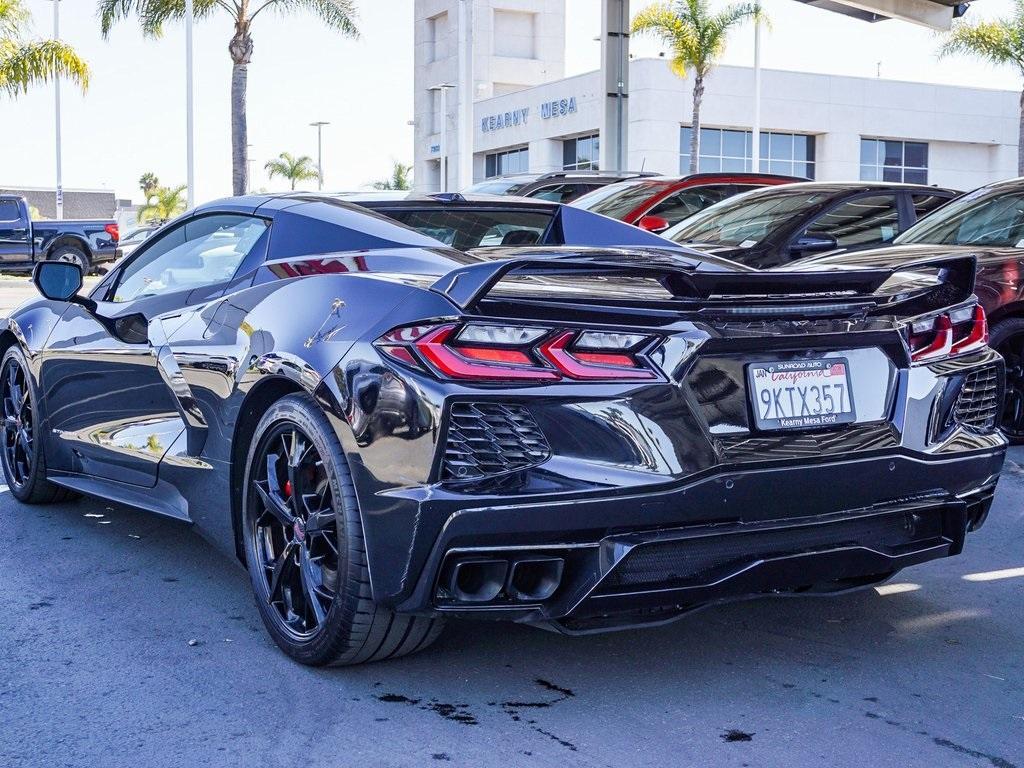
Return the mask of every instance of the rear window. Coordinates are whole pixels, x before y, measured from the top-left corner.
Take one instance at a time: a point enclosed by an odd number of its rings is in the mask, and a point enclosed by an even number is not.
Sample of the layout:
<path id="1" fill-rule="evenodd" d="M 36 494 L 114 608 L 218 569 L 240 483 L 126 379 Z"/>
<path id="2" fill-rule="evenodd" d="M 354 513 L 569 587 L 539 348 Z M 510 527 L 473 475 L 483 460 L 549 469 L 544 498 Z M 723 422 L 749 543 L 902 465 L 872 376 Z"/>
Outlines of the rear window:
<path id="1" fill-rule="evenodd" d="M 7 200 L 0 200 L 0 221 L 17 221 L 21 219 L 20 207 L 15 201 Z"/>
<path id="2" fill-rule="evenodd" d="M 629 181 L 608 185 L 592 192 L 574 201 L 572 205 L 600 214 L 622 220 L 635 209 L 661 190 L 666 187 L 666 182 L 648 181 Z"/>
<path id="3" fill-rule="evenodd" d="M 381 210 L 377 211 L 421 233 L 459 250 L 489 246 L 532 245 L 540 242 L 551 223 L 553 212 L 491 209 L 448 208 L 432 210 Z"/>

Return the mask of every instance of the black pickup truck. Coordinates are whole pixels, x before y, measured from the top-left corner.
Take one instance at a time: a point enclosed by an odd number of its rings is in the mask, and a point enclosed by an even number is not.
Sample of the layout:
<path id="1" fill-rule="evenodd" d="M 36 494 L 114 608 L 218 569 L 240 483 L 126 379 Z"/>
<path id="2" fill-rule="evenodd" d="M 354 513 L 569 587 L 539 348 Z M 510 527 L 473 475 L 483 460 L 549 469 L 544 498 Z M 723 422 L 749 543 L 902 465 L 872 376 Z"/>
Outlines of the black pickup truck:
<path id="1" fill-rule="evenodd" d="M 76 263 L 82 268 L 84 274 L 91 272 L 96 265 L 114 260 L 120 256 L 118 246 L 119 236 L 118 225 L 113 219 L 32 221 L 24 197 L 0 194 L 0 271 L 29 271 L 37 261 L 54 260 Z"/>

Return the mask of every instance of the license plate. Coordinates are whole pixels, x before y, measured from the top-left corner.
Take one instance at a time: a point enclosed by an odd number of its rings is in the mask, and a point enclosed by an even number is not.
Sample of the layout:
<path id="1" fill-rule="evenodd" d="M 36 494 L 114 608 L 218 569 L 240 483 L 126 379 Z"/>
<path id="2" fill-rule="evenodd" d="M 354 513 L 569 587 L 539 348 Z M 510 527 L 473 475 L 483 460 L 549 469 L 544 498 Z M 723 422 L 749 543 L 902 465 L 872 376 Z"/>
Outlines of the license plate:
<path id="1" fill-rule="evenodd" d="M 853 422 L 856 418 L 852 395 L 850 367 L 846 358 L 830 358 L 817 360 L 777 361 L 750 364 L 747 369 L 748 389 L 757 428 L 761 430 L 801 429 L 831 426 Z"/>

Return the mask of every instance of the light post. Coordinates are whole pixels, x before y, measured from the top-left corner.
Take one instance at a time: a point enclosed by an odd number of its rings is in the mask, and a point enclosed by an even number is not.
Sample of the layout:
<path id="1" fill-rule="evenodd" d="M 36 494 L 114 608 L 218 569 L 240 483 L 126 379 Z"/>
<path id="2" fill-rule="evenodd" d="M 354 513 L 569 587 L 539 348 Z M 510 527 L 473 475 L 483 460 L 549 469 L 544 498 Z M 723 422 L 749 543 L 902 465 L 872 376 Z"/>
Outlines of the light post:
<path id="1" fill-rule="evenodd" d="M 193 0 L 185 0 L 186 85 L 186 166 L 187 208 L 192 209 L 195 204 L 194 153 L 194 140 L 193 43 L 194 9 Z"/>
<path id="2" fill-rule="evenodd" d="M 761 69 L 760 52 L 761 22 L 760 18 L 755 18 L 754 37 L 754 116 L 752 130 L 752 172 L 756 173 L 760 171 L 760 138 L 761 116 Z"/>
<path id="3" fill-rule="evenodd" d="M 317 158 L 318 180 L 318 189 L 323 190 L 323 184 L 322 147 L 322 128 L 330 124 L 330 122 L 324 121 L 316 121 L 309 124 L 317 129 Z"/>
<path id="4" fill-rule="evenodd" d="M 442 83 L 431 87 L 427 89 L 432 92 L 439 92 L 440 109 L 441 117 L 440 144 L 440 165 L 441 187 L 440 191 L 444 193 L 448 191 L 448 171 L 447 156 L 448 152 L 447 139 L 447 99 L 446 94 L 448 90 L 454 88 L 454 84 L 448 83 Z"/>
<path id="5" fill-rule="evenodd" d="M 63 219 L 62 157 L 61 110 L 61 91 L 59 74 L 55 74 L 54 78 L 55 94 L 55 135 L 56 169 L 56 188 L 55 192 L 56 218 Z M 54 4 L 54 40 L 60 40 L 60 0 L 52 0 Z"/>

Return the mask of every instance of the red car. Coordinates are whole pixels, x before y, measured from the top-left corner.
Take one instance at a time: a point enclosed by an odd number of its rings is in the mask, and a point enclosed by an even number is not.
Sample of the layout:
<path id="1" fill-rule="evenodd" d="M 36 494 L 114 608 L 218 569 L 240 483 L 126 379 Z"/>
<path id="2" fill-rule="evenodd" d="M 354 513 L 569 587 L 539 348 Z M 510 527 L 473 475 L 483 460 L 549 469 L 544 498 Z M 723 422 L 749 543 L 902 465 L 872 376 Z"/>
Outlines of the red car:
<path id="1" fill-rule="evenodd" d="M 660 232 L 713 204 L 739 193 L 760 187 L 806 181 L 802 178 L 764 173 L 705 173 L 679 177 L 661 177 L 634 179 L 608 185 L 581 196 L 569 204 L 636 225 L 650 232 Z"/>

